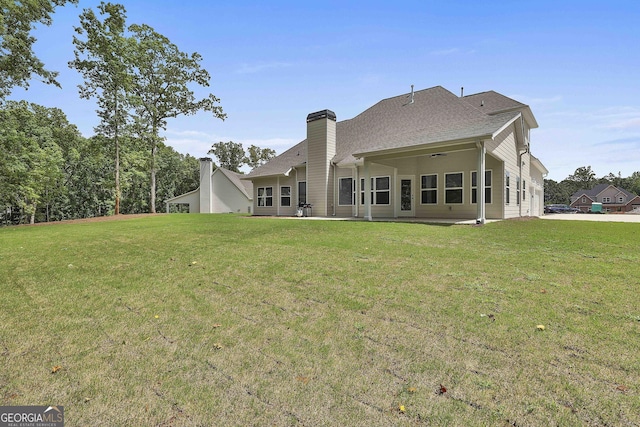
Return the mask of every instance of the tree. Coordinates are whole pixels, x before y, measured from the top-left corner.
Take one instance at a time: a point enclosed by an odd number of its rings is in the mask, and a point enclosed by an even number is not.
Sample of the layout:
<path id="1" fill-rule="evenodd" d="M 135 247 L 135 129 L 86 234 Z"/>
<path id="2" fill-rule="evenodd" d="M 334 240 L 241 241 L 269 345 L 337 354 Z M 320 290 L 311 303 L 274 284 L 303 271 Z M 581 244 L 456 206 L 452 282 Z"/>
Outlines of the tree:
<path id="1" fill-rule="evenodd" d="M 126 10 L 122 5 L 102 2 L 98 8 L 101 15 L 109 15 L 101 22 L 91 9 L 85 9 L 80 18 L 80 26 L 74 29 L 79 36 L 86 36 L 86 41 L 74 36 L 73 42 L 76 47 L 74 60 L 69 62 L 69 66 L 79 71 L 85 79 L 85 83 L 79 86 L 80 97 L 87 99 L 95 97 L 99 107 L 98 114 L 101 120 L 100 125 L 95 129 L 98 134 L 104 135 L 111 140 L 115 148 L 115 214 L 119 215 L 121 194 L 120 175 L 120 157 L 122 132 L 127 127 L 129 103 L 128 92 L 131 85 L 131 69 L 128 54 L 128 41 L 124 34 L 125 30 Z"/>
<path id="2" fill-rule="evenodd" d="M 581 189 L 590 189 L 595 184 L 596 180 L 596 174 L 592 171 L 591 166 L 577 168 L 575 172 L 566 179 L 575 184 L 574 192 Z"/>
<path id="3" fill-rule="evenodd" d="M 49 26 L 52 22 L 51 16 L 56 7 L 69 3 L 77 4 L 78 0 L 0 0 L 1 9 L 0 18 L 0 103 L 6 98 L 15 86 L 29 88 L 29 82 L 34 74 L 42 79 L 45 84 L 51 84 L 60 87 L 60 85 L 56 80 L 58 73 L 46 70 L 43 63 L 38 59 L 33 51 L 33 45 L 36 40 L 30 33 L 36 23 L 40 23 Z"/>
<path id="4" fill-rule="evenodd" d="M 180 51 L 176 45 L 147 25 L 131 25 L 133 52 L 131 61 L 135 71 L 133 83 L 134 106 L 137 117 L 138 133 L 147 142 L 150 155 L 150 208 L 152 213 L 156 213 L 156 176 L 157 168 L 156 159 L 161 140 L 159 133 L 160 129 L 165 129 L 167 119 L 183 115 L 191 115 L 201 111 L 211 112 L 215 118 L 224 120 L 226 116 L 218 104 L 219 100 L 211 93 L 205 98 L 197 100 L 193 92 L 188 85 L 192 83 L 205 87 L 209 86 L 210 75 L 200 64 L 202 58 L 197 52 L 189 55 Z"/>
<path id="5" fill-rule="evenodd" d="M 275 150 L 268 148 L 262 149 L 252 144 L 247 150 L 247 154 L 244 161 L 252 170 L 263 164 L 267 162 L 276 156 Z"/>
<path id="6" fill-rule="evenodd" d="M 48 201 L 61 189 L 63 159 L 61 150 L 54 139 L 53 127 L 46 116 L 48 109 L 23 101 L 19 102 L 9 101 L 0 112 L 0 150 L 3 154 L 0 158 L 0 207 L 15 206 L 22 212 L 21 216 L 29 218 L 29 223 L 34 223 L 37 207 L 43 201 Z"/>
<path id="7" fill-rule="evenodd" d="M 239 173 L 241 167 L 245 161 L 246 156 L 243 147 L 241 143 L 235 143 L 232 141 L 225 142 L 221 141 L 220 142 L 213 144 L 211 149 L 208 152 L 208 154 L 213 154 L 218 160 L 220 166 L 228 170 Z"/>

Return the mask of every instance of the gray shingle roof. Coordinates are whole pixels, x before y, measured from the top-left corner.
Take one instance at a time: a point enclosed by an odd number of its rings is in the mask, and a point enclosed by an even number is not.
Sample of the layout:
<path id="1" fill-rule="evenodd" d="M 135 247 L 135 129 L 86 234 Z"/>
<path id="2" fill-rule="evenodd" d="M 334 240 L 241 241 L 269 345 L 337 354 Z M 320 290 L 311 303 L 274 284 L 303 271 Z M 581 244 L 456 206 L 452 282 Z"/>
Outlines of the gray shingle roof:
<path id="1" fill-rule="evenodd" d="M 591 189 L 582 189 L 575 192 L 570 198 L 578 198 L 584 195 L 594 200 L 596 199 L 597 195 L 603 191 L 607 188 L 613 185 L 605 183 L 601 183 L 603 184 L 598 184 Z M 612 186 L 615 188 L 620 192 L 622 192 L 628 200 L 630 200 L 638 196 L 624 189 L 618 187 Z"/>
<path id="2" fill-rule="evenodd" d="M 336 154 L 332 161 L 336 163 L 350 163 L 356 160 L 353 154 L 417 146 L 434 143 L 489 136 L 520 114 L 516 109 L 526 107 L 525 105 L 492 91 L 483 93 L 484 107 L 479 107 L 480 99 L 475 94 L 461 98 L 440 86 L 431 88 L 414 92 L 414 103 L 409 103 L 409 95 L 405 94 L 382 100 L 353 118 L 337 122 L 336 127 Z M 245 178 L 283 174 L 293 166 L 302 164 L 306 158 L 306 139 L 295 146 L 248 174 Z"/>

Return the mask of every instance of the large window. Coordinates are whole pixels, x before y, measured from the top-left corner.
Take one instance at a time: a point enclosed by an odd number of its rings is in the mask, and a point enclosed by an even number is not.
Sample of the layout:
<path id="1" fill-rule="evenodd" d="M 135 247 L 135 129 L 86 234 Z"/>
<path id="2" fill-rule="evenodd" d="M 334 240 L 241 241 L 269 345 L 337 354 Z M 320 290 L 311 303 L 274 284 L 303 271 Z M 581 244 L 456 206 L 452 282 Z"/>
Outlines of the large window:
<path id="1" fill-rule="evenodd" d="M 258 201 L 258 207 L 268 207 L 273 206 L 273 187 L 260 187 L 257 189 Z"/>
<path id="2" fill-rule="evenodd" d="M 385 177 L 371 177 L 371 205 L 390 205 L 390 176 Z M 361 204 L 364 205 L 365 204 L 364 195 L 364 179 L 361 179 Z"/>
<path id="3" fill-rule="evenodd" d="M 352 178 L 339 178 L 339 205 L 353 205 L 355 200 L 355 196 L 354 181 Z"/>
<path id="4" fill-rule="evenodd" d="M 485 170 L 485 203 L 488 204 L 492 203 L 492 170 Z M 471 175 L 471 201 L 473 204 L 477 203 L 477 172 L 472 170 Z"/>
<path id="5" fill-rule="evenodd" d="M 421 175 L 421 204 L 437 204 L 437 174 L 430 175 Z"/>
<path id="6" fill-rule="evenodd" d="M 291 206 L 291 187 L 289 186 L 281 186 L 280 189 L 280 206 L 284 207 L 288 207 Z"/>
<path id="7" fill-rule="evenodd" d="M 462 171 L 457 173 L 449 173 L 445 174 L 445 204 L 463 204 L 463 175 Z"/>
<path id="8" fill-rule="evenodd" d="M 306 181 L 299 181 L 298 184 L 298 205 L 306 204 L 307 203 L 306 192 Z"/>

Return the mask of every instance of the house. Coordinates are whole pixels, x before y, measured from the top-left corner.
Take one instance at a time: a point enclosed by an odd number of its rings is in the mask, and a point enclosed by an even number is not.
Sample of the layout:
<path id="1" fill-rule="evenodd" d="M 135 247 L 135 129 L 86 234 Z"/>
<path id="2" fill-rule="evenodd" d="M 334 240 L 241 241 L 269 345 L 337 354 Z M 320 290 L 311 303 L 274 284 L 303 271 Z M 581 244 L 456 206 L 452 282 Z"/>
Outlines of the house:
<path id="1" fill-rule="evenodd" d="M 223 168 L 213 169 L 212 158 L 200 158 L 200 188 L 167 200 L 167 214 L 170 210 L 170 205 L 188 205 L 189 213 L 236 213 L 240 212 L 251 213 L 253 201 L 253 186 L 251 182 L 241 180 L 242 174 L 236 173 Z"/>
<path id="2" fill-rule="evenodd" d="M 382 100 L 352 119 L 338 121 L 334 111 L 324 110 L 307 115 L 307 138 L 242 178 L 253 182 L 253 215 L 295 216 L 299 206 L 310 206 L 309 214 L 322 217 L 355 217 L 367 219 L 400 217 L 474 219 L 481 224 L 484 220 L 543 215 L 543 178 L 549 171 L 530 152 L 530 130 L 539 127 L 528 106 L 494 91 L 459 97 L 439 86 Z"/>
<path id="3" fill-rule="evenodd" d="M 599 184 L 589 190 L 580 190 L 576 192 L 570 197 L 571 207 L 579 209 L 584 212 L 590 212 L 592 203 L 601 203 L 603 212 L 629 212 L 635 209 L 640 209 L 640 197 L 628 191 L 609 184 Z"/>

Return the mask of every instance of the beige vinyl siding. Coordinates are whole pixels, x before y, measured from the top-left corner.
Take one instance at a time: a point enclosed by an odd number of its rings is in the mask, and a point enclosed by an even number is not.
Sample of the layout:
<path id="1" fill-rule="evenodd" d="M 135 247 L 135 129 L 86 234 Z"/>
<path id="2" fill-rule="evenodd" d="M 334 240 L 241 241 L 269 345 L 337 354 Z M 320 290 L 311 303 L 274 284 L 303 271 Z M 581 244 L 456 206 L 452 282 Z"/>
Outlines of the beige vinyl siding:
<path id="1" fill-rule="evenodd" d="M 332 195 L 330 189 L 332 189 L 332 171 L 330 165 L 330 161 L 335 154 L 335 132 L 336 122 L 329 119 L 320 119 L 307 123 L 307 167 L 308 171 L 307 178 L 307 201 L 313 205 L 314 216 L 327 216 L 332 214 L 331 206 Z"/>
<path id="2" fill-rule="evenodd" d="M 277 215 L 278 209 L 278 185 L 277 180 L 274 176 L 273 178 L 267 178 L 256 180 L 254 180 L 253 209 L 254 215 L 264 215 L 273 216 Z M 272 192 L 273 202 L 272 206 L 258 206 L 258 189 L 267 187 L 272 187 Z"/>
<path id="3" fill-rule="evenodd" d="M 516 127 L 512 125 L 501 132 L 494 140 L 490 140 L 485 143 L 488 152 L 504 162 L 504 170 L 502 174 L 502 188 L 496 186 L 496 190 L 505 193 L 505 185 L 504 181 L 507 171 L 510 177 L 510 204 L 504 204 L 504 218 L 520 217 L 520 205 L 516 202 L 517 182 L 516 184 L 517 177 L 521 174 L 518 165 L 518 154 L 516 146 L 516 141 L 514 133 Z M 503 203 L 505 196 L 503 193 Z"/>

